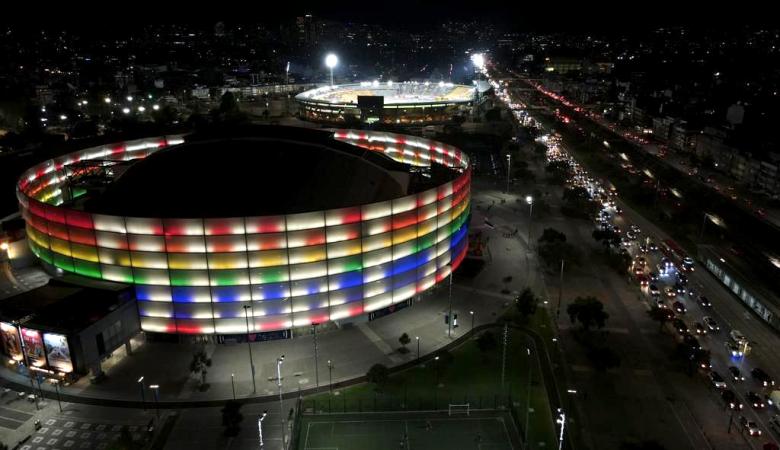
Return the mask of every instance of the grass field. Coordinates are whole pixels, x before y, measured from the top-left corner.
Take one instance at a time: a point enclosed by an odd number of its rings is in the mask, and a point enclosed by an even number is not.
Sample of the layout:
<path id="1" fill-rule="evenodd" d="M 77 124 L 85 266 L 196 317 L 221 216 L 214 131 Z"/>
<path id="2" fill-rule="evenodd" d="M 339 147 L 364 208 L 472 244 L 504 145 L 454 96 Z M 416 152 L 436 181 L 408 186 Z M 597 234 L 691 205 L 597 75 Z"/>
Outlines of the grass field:
<path id="1" fill-rule="evenodd" d="M 442 364 L 432 361 L 392 375 L 388 383 L 378 388 L 371 384 L 362 384 L 338 390 L 336 396 L 325 393 L 308 397 L 303 400 L 304 411 L 313 412 L 337 413 L 391 411 L 446 410 L 449 403 L 469 403 L 473 409 L 514 408 L 522 429 L 528 413 L 529 441 L 551 448 L 556 445 L 555 427 L 536 351 L 524 333 L 510 329 L 508 342 L 505 387 L 501 390 L 501 328 L 491 330 L 496 337 L 497 345 L 489 350 L 480 350 L 474 340 L 470 340 L 451 352 L 451 361 Z M 536 316 L 543 315 L 541 307 Z"/>
<path id="2" fill-rule="evenodd" d="M 409 450 L 445 449 L 452 450 L 506 450 L 517 449 L 512 443 L 507 415 L 496 414 L 492 416 L 486 413 L 449 416 L 445 413 L 383 413 L 379 414 L 303 416 L 301 423 L 301 433 L 298 450 L 394 450 L 398 449 Z"/>

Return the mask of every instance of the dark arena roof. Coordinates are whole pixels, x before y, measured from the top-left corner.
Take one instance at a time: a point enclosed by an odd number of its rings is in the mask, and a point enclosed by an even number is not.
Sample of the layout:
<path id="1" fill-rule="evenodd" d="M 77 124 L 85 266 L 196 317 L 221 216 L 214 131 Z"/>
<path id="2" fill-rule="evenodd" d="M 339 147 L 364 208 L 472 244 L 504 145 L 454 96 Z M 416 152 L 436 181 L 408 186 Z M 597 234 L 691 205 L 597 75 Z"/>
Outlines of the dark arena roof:
<path id="1" fill-rule="evenodd" d="M 85 210 L 98 213 L 147 217 L 226 217 L 272 215 L 338 208 L 387 200 L 405 195 L 408 187 L 408 167 L 376 152 L 369 151 L 332 139 L 332 131 L 275 126 L 251 126 L 196 134 L 187 137 L 185 143 L 158 151 L 144 159 L 134 162 L 98 195 L 92 195 L 83 206 Z"/>

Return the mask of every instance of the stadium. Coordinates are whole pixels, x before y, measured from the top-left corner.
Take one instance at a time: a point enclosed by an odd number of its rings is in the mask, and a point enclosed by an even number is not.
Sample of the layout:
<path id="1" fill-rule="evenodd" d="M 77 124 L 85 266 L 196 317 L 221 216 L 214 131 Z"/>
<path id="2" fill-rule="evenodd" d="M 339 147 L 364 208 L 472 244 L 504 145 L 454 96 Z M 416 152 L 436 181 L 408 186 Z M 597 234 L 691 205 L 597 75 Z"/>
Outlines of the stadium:
<path id="1" fill-rule="evenodd" d="M 475 87 L 442 82 L 404 82 L 396 83 L 389 81 L 382 83 L 375 81 L 321 87 L 298 94 L 295 99 L 301 107 L 301 114 L 304 119 L 316 122 L 329 123 L 346 123 L 353 121 L 407 125 L 423 125 L 450 122 L 454 117 L 468 115 L 476 97 Z"/>
<path id="2" fill-rule="evenodd" d="M 346 130 L 313 130 L 265 125 L 237 132 L 155 137 L 83 149 L 32 167 L 18 180 L 17 193 L 31 251 L 50 269 L 78 277 L 126 284 L 134 289 L 141 329 L 151 333 L 232 335 L 271 332 L 317 323 L 354 318 L 401 304 L 442 281 L 460 264 L 466 254 L 471 172 L 467 156 L 454 147 L 422 138 L 389 133 Z"/>

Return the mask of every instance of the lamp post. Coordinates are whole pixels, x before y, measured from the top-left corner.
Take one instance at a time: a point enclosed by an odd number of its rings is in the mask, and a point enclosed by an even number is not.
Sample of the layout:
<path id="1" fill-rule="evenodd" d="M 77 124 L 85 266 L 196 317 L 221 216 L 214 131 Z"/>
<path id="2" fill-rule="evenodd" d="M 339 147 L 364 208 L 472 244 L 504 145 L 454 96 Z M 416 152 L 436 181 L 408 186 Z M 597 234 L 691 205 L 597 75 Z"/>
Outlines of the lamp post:
<path id="1" fill-rule="evenodd" d="M 231 373 L 231 384 L 232 390 L 233 400 L 236 400 L 235 386 L 234 379 L 234 373 Z"/>
<path id="2" fill-rule="evenodd" d="M 449 292 L 448 296 L 449 298 L 448 333 L 448 337 L 452 338 L 451 337 L 451 333 L 453 324 L 452 307 L 452 285 L 453 269 L 450 263 L 448 266 L 450 267 L 449 282 Z"/>
<path id="3" fill-rule="evenodd" d="M 149 388 L 153 391 L 154 395 L 156 414 L 156 416 L 159 423 L 160 416 L 159 418 L 159 385 L 154 384 L 156 385 L 150 385 Z"/>
<path id="4" fill-rule="evenodd" d="M 51 381 L 54 386 L 55 386 L 55 390 L 56 392 L 58 405 L 60 413 L 62 413 L 63 412 L 61 403 L 61 399 L 59 390 L 59 386 L 60 380 L 54 379 L 52 380 Z"/>
<path id="5" fill-rule="evenodd" d="M 141 376 L 136 382 L 140 385 L 140 389 L 142 405 L 144 411 L 146 410 L 145 403 L 145 392 L 144 376 Z"/>
<path id="6" fill-rule="evenodd" d="M 280 419 L 282 430 L 282 445 L 285 449 L 286 440 L 286 436 L 285 423 L 283 411 L 282 383 L 281 372 L 281 367 L 284 360 L 284 355 L 281 355 L 277 360 L 277 381 L 279 401 L 280 415 Z"/>
<path id="7" fill-rule="evenodd" d="M 419 361 L 420 355 L 420 338 L 421 337 L 417 336 L 414 338 L 416 339 L 417 347 L 417 358 Z"/>
<path id="8" fill-rule="evenodd" d="M 315 386 L 317 387 L 319 386 L 318 363 L 318 356 L 317 333 L 317 327 L 318 323 L 312 323 L 313 331 L 314 358 L 315 360 Z"/>
<path id="9" fill-rule="evenodd" d="M 562 300 L 563 278 L 564 265 L 565 263 L 563 259 L 561 261 L 560 272 L 559 287 L 557 307 L 556 314 L 556 325 L 560 316 L 561 304 Z"/>
<path id="10" fill-rule="evenodd" d="M 332 395 L 332 369 L 333 367 L 332 362 L 333 361 L 329 360 L 327 362 L 329 374 L 329 390 Z"/>
<path id="11" fill-rule="evenodd" d="M 562 450 L 563 446 L 563 441 L 566 419 L 564 411 L 560 408 L 558 408 L 557 411 L 559 415 L 556 421 L 560 426 L 559 441 L 559 445 L 558 450 Z"/>
<path id="12" fill-rule="evenodd" d="M 249 337 L 249 323 L 248 316 L 249 318 L 248 312 L 252 305 L 244 305 L 243 307 L 245 311 L 247 335 L 247 345 L 249 356 L 250 367 L 253 387 L 253 393 L 256 393 L 255 368 L 253 363 L 253 359 Z"/>
<path id="13" fill-rule="evenodd" d="M 507 179 L 506 192 L 508 195 L 509 191 L 510 181 L 511 161 L 511 154 L 507 154 Z"/>
<path id="14" fill-rule="evenodd" d="M 267 415 L 267 410 L 264 410 L 262 414 L 259 416 L 258 421 L 259 442 L 260 447 L 264 446 L 263 440 L 262 423 L 265 418 Z"/>
<path id="15" fill-rule="evenodd" d="M 525 199 L 527 203 L 529 206 L 529 213 L 528 236 L 528 241 L 527 239 L 529 249 L 530 251 L 531 245 L 531 236 L 532 220 L 533 202 L 533 198 L 531 195 L 527 195 Z"/>
<path id="16" fill-rule="evenodd" d="M 527 347 L 528 365 L 527 383 L 526 396 L 526 409 L 525 414 L 526 416 L 524 434 L 525 432 L 525 440 L 527 446 L 528 444 L 529 420 L 530 414 L 530 398 L 531 376 L 532 374 L 531 367 L 532 369 L 531 351 L 529 347 Z M 534 342 L 531 340 L 532 344 Z M 535 342 L 533 345 L 535 346 Z"/>
<path id="17" fill-rule="evenodd" d="M 471 316 L 471 329 L 470 331 L 473 335 L 474 329 L 474 323 L 475 313 L 473 310 L 469 311 L 469 312 Z"/>
<path id="18" fill-rule="evenodd" d="M 335 54 L 331 53 L 326 56 L 325 61 L 325 65 L 329 68 L 330 72 L 330 85 L 332 86 L 334 85 L 333 70 L 338 64 L 338 58 Z"/>

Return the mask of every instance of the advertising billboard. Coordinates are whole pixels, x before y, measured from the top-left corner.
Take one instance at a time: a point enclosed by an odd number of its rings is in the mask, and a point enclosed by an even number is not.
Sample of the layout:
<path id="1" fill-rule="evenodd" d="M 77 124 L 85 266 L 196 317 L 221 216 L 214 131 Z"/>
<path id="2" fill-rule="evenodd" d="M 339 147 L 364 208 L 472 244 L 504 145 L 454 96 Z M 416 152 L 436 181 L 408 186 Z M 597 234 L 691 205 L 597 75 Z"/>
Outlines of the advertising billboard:
<path id="1" fill-rule="evenodd" d="M 46 363 L 42 338 L 39 331 L 31 329 L 21 328 L 23 344 L 24 344 L 24 348 L 29 364 L 36 367 L 43 367 Z"/>
<path id="2" fill-rule="evenodd" d="M 49 367 L 62 372 L 69 373 L 73 371 L 73 366 L 70 354 L 70 351 L 66 335 L 50 333 L 44 333 L 43 337 L 46 353 L 46 357 Z"/>
<path id="3" fill-rule="evenodd" d="M 17 327 L 11 324 L 3 322 L 0 322 L 0 333 L 2 336 L 2 348 L 6 355 L 15 361 L 19 361 L 23 360 L 23 356 L 19 334 Z"/>

